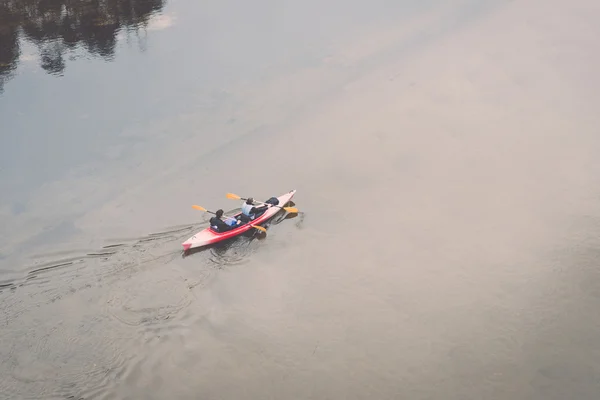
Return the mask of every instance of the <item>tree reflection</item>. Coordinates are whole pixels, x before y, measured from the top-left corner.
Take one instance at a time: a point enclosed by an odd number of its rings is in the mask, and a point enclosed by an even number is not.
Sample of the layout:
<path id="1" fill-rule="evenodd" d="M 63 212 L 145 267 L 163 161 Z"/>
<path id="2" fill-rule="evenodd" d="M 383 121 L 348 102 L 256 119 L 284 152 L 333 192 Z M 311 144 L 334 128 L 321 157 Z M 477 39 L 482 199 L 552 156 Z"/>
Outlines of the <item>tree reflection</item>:
<path id="1" fill-rule="evenodd" d="M 65 53 L 80 44 L 90 53 L 108 59 L 113 58 L 118 32 L 122 29 L 136 29 L 145 25 L 153 14 L 162 10 L 165 0 L 0 0 L 0 91 L 2 90 L 4 82 L 9 79 L 16 68 L 20 54 L 20 39 L 27 39 L 38 47 L 41 57 L 41 67 L 50 74 L 62 74 L 65 68 Z"/>

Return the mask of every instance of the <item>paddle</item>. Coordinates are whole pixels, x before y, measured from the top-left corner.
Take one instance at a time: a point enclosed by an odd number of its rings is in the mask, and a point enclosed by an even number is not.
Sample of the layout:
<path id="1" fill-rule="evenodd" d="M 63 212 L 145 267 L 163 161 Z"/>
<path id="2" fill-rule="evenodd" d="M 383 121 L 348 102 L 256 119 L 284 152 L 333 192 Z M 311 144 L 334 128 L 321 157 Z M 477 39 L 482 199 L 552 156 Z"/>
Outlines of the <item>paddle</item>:
<path id="1" fill-rule="evenodd" d="M 283 209 L 288 212 L 291 213 L 298 213 L 299 211 L 297 208 L 293 207 L 282 207 L 277 205 L 269 204 L 269 205 Z M 245 198 L 243 198 L 235 194 L 231 193 L 227 193 L 226 196 L 227 198 L 237 200 L 248 200 Z M 267 203 L 260 202 L 256 202 L 262 204 L 267 205 Z"/>
<path id="2" fill-rule="evenodd" d="M 216 214 L 216 213 L 205 209 L 205 208 L 202 207 L 197 205 L 193 205 L 192 208 L 209 213 L 217 215 Z M 262 227 L 254 225 L 249 225 L 252 227 L 256 229 L 266 233 L 268 231 L 263 227 Z M 228 219 L 236 219 L 229 217 L 225 217 Z"/>

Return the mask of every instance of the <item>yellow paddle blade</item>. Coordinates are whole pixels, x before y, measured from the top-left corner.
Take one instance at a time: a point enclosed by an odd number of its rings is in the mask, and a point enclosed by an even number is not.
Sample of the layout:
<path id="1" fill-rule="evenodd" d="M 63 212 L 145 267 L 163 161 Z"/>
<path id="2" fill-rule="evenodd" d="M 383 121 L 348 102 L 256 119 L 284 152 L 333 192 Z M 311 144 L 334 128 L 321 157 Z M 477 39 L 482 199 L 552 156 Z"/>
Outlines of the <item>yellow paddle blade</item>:
<path id="1" fill-rule="evenodd" d="M 240 200 L 241 198 L 241 197 L 235 194 L 231 193 L 227 193 L 226 196 L 227 198 L 231 199 Z"/>
<path id="2" fill-rule="evenodd" d="M 266 233 L 268 231 L 263 227 L 252 225 L 252 227 Z"/>
<path id="3" fill-rule="evenodd" d="M 297 213 L 300 211 L 297 208 L 293 207 L 284 207 L 284 210 L 290 213 Z"/>
<path id="4" fill-rule="evenodd" d="M 202 211 L 207 211 L 206 209 L 198 205 L 193 205 L 192 208 Z"/>

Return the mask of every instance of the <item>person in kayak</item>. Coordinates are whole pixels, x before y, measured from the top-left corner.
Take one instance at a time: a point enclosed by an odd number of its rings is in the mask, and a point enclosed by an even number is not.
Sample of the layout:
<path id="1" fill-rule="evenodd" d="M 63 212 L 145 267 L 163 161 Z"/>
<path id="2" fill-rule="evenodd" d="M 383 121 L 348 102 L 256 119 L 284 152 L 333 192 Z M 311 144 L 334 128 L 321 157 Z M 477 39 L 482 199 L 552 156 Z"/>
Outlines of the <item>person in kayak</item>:
<path id="1" fill-rule="evenodd" d="M 224 210 L 220 209 L 216 211 L 215 216 L 210 219 L 210 225 L 212 229 L 218 232 L 225 232 L 230 230 L 236 227 L 239 222 L 232 218 L 227 218 L 231 224 L 225 222 L 221 219 L 223 215 L 223 211 Z"/>
<path id="2" fill-rule="evenodd" d="M 254 206 L 254 200 L 250 196 L 243 204 L 241 208 L 242 214 L 249 220 L 253 219 L 261 215 L 272 205 L 276 205 L 280 202 L 275 196 L 267 200 L 263 206 L 258 207 Z"/>
<path id="3" fill-rule="evenodd" d="M 253 219 L 266 210 L 269 206 L 265 205 L 266 206 L 256 207 L 254 205 L 254 200 L 250 196 L 242 206 L 241 209 L 242 213 L 247 217 L 251 219 Z"/>

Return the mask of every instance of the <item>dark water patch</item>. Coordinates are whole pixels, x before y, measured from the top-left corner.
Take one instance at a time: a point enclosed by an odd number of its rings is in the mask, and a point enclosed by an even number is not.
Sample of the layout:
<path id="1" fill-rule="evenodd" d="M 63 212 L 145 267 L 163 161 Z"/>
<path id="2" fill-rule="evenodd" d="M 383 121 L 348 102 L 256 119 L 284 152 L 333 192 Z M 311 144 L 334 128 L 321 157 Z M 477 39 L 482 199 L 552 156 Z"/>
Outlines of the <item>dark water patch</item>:
<path id="1" fill-rule="evenodd" d="M 576 398 L 596 398 L 600 390 L 600 382 L 597 378 L 600 373 L 600 351 L 598 351 L 598 338 L 600 334 L 600 318 L 596 311 L 600 306 L 600 221 L 597 216 L 574 217 L 572 223 L 565 228 L 565 235 L 558 240 L 547 253 L 543 277 L 527 287 L 531 298 L 528 310 L 524 310 L 523 318 L 531 334 L 526 342 L 521 347 L 523 365 L 530 365 L 533 371 L 529 384 L 544 398 L 551 399 Z"/>
<path id="2" fill-rule="evenodd" d="M 65 71 L 68 58 L 75 49 L 84 49 L 89 55 L 111 61 L 114 57 L 118 34 L 121 30 L 136 31 L 147 26 L 150 18 L 164 8 L 165 0 L 110 0 L 104 1 L 28 0 L 11 1 L 3 0 L 0 4 L 0 94 L 5 81 L 11 78 L 17 68 L 24 40 L 35 44 L 40 55 L 40 66 L 46 73 L 61 76 Z"/>

